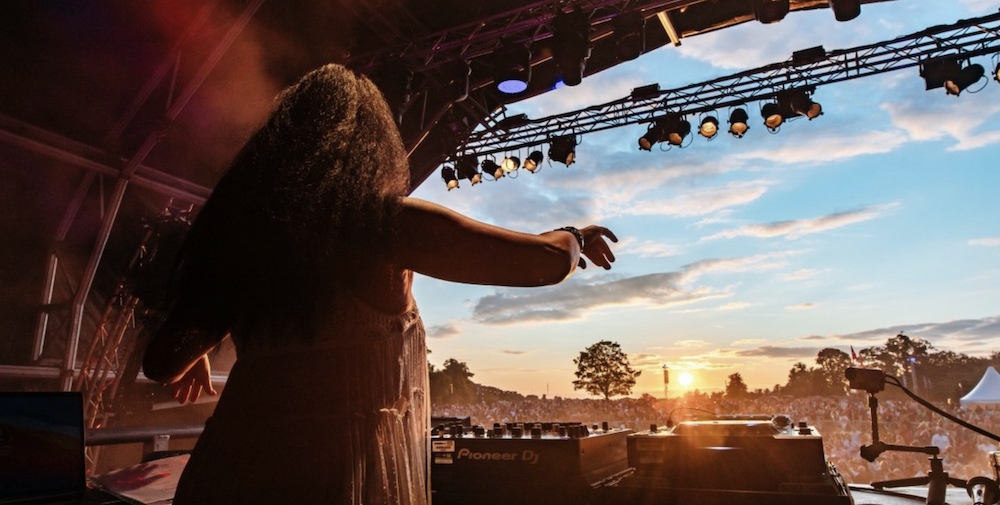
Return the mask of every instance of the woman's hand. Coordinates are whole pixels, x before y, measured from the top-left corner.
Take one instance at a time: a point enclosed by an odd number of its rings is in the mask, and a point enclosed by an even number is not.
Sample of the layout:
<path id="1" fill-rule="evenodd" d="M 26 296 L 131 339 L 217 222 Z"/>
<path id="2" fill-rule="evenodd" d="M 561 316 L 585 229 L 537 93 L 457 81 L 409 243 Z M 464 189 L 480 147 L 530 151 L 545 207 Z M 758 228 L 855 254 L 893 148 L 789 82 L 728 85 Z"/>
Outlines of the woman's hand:
<path id="1" fill-rule="evenodd" d="M 203 389 L 208 395 L 216 395 L 217 393 L 213 388 L 211 382 L 211 372 L 210 363 L 207 355 L 203 355 L 178 381 L 168 385 L 172 388 L 173 397 L 181 403 L 197 401 Z"/>
<path id="2" fill-rule="evenodd" d="M 610 238 L 612 242 L 618 242 L 617 237 L 608 228 L 592 225 L 579 230 L 584 238 L 584 245 L 578 265 L 581 268 L 586 268 L 587 264 L 583 257 L 584 256 L 591 260 L 594 264 L 607 270 L 611 268 L 611 264 L 616 260 L 604 237 Z"/>

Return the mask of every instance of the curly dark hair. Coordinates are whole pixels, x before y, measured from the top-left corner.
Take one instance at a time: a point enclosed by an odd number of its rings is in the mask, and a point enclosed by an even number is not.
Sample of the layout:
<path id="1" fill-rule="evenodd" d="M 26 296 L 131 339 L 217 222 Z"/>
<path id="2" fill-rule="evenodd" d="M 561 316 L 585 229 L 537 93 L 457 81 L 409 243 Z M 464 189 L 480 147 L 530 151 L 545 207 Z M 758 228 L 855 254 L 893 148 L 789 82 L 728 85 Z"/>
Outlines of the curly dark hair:
<path id="1" fill-rule="evenodd" d="M 193 223 L 176 262 L 167 301 L 172 310 L 166 325 L 176 330 L 195 327 L 222 333 L 247 318 L 272 324 L 298 320 L 308 325 L 309 307 L 338 280 L 338 266 L 385 252 L 393 233 L 399 198 L 409 190 L 409 174 L 405 151 L 391 113 L 378 88 L 367 79 L 343 67 L 330 64 L 313 71 L 278 95 L 276 108 L 242 148 Z"/>

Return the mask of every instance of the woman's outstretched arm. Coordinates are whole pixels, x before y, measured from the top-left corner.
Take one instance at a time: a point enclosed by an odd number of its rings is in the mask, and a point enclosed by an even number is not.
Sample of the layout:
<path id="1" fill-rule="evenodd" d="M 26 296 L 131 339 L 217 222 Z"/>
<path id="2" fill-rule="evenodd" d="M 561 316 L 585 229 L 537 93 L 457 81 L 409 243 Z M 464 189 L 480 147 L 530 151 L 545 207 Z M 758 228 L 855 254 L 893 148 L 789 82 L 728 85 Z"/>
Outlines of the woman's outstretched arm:
<path id="1" fill-rule="evenodd" d="M 582 252 L 577 238 L 573 233 L 565 231 L 546 232 L 539 235 L 517 232 L 473 220 L 447 208 L 419 199 L 403 198 L 399 222 L 399 230 L 394 255 L 395 265 L 443 280 L 475 284 L 528 287 L 554 284 L 562 281 L 571 274 L 577 265 L 585 266 L 581 254 L 607 270 L 615 259 L 605 239 L 618 240 L 611 231 L 599 226 L 590 226 L 579 229 L 585 242 Z"/>

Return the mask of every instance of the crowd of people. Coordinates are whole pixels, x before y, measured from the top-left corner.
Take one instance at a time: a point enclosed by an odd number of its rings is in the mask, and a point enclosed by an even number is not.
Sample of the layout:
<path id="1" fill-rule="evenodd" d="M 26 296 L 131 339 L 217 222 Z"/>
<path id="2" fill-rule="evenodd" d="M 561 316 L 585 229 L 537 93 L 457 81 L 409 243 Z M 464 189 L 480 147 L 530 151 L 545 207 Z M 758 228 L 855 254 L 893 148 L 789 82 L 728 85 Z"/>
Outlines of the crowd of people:
<path id="1" fill-rule="evenodd" d="M 834 464 L 847 482 L 861 484 L 890 480 L 925 476 L 930 469 L 929 455 L 909 452 L 885 452 L 872 463 L 860 457 L 860 446 L 872 443 L 871 419 L 866 395 L 853 393 L 846 397 L 817 397 L 795 398 L 780 396 L 765 396 L 736 399 L 714 399 L 706 395 L 664 400 L 657 400 L 649 396 L 611 400 L 552 398 L 529 398 L 522 400 L 484 401 L 465 405 L 433 404 L 433 417 L 469 417 L 472 424 L 490 426 L 496 422 L 581 422 L 589 425 L 608 422 L 610 426 L 642 431 L 654 424 L 660 427 L 683 420 L 690 415 L 788 414 L 795 423 L 803 421 L 820 431 L 828 460 Z M 940 416 L 910 400 L 880 399 L 878 411 L 880 440 L 888 444 L 922 447 L 937 446 L 946 472 L 952 477 L 967 479 L 977 476 L 993 476 L 988 454 L 992 451 L 1000 451 L 1000 444 Z M 999 411 L 982 407 L 964 408 L 947 408 L 952 415 L 995 434 L 1000 422 L 995 419 Z"/>

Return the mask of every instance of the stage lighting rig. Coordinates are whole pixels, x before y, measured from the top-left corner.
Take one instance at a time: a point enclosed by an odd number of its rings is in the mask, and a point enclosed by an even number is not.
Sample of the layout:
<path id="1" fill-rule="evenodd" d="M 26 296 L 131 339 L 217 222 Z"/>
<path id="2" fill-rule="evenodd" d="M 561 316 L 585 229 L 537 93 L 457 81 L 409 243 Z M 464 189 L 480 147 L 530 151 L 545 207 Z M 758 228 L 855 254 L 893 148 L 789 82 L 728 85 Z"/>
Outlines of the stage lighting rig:
<path id="1" fill-rule="evenodd" d="M 719 129 L 719 121 L 713 116 L 707 116 L 702 121 L 698 133 L 710 141 L 717 136 Z"/>
<path id="2" fill-rule="evenodd" d="M 441 179 L 445 182 L 448 191 L 455 189 L 459 187 L 458 178 L 456 172 L 454 168 L 449 166 L 444 166 L 441 171 Z"/>
<path id="3" fill-rule="evenodd" d="M 575 135 L 568 135 L 555 138 L 551 140 L 549 154 L 548 152 L 549 159 L 563 163 L 568 166 L 575 162 L 575 148 L 577 144 Z"/>
<path id="4" fill-rule="evenodd" d="M 533 173 L 540 169 L 540 166 L 544 158 L 543 154 L 539 151 L 536 150 L 531 152 L 525 160 L 523 166 L 527 170 Z"/>
<path id="5" fill-rule="evenodd" d="M 500 49 L 499 66 L 495 78 L 496 89 L 505 94 L 519 94 L 526 90 L 530 82 L 531 76 L 531 52 L 527 46 L 514 44 L 503 44 Z"/>
<path id="6" fill-rule="evenodd" d="M 748 115 L 745 109 L 741 108 L 735 108 L 730 116 L 729 121 L 730 126 L 728 131 L 734 138 L 742 138 L 743 136 L 749 128 L 747 122 L 749 119 Z"/>
<path id="7" fill-rule="evenodd" d="M 569 86 L 576 86 L 582 82 L 586 61 L 591 55 L 590 22 L 587 14 L 575 8 L 572 12 L 560 12 L 556 14 L 552 27 L 553 57 L 561 73 L 563 82 Z"/>
<path id="8" fill-rule="evenodd" d="M 614 32 L 616 39 L 616 48 L 618 60 L 622 62 L 633 60 L 642 54 L 645 48 L 645 31 L 644 33 L 645 20 L 641 12 L 632 12 L 630 13 L 620 14 L 614 18 Z"/>
<path id="9" fill-rule="evenodd" d="M 834 13 L 836 20 L 843 22 L 851 20 L 860 15 L 861 11 L 861 4 L 860 0 L 829 0 L 830 6 Z"/>
<path id="10" fill-rule="evenodd" d="M 473 186 L 482 182 L 482 175 L 477 168 L 477 163 L 475 157 L 471 156 L 465 156 L 458 159 L 456 162 L 455 170 L 459 179 L 468 179 Z"/>
<path id="11" fill-rule="evenodd" d="M 494 180 L 498 180 L 503 177 L 504 177 L 505 173 L 501 166 L 494 161 L 489 159 L 485 159 L 480 163 L 481 173 L 490 175 Z"/>
<path id="12" fill-rule="evenodd" d="M 783 19 L 788 13 L 790 8 L 790 4 L 789 0 L 752 0 L 753 12 L 756 19 L 760 22 L 766 24 L 777 22 Z"/>

